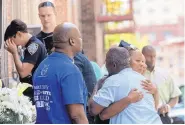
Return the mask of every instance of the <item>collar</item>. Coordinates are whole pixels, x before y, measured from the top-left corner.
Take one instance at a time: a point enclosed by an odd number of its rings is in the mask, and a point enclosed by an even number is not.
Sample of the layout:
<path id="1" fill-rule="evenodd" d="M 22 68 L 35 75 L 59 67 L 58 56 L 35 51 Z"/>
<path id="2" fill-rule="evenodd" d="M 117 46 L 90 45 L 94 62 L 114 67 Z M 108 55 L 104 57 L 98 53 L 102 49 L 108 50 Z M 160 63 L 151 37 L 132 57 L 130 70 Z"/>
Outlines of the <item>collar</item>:
<path id="1" fill-rule="evenodd" d="M 34 36 L 32 36 L 29 40 L 25 46 L 27 48 L 32 41 L 36 41 L 38 39 Z"/>
<path id="2" fill-rule="evenodd" d="M 121 73 L 129 71 L 132 71 L 132 68 L 126 68 L 122 70 L 119 72 Z"/>
<path id="3" fill-rule="evenodd" d="M 156 71 L 156 67 L 153 67 L 155 68 L 151 71 L 150 72 L 147 68 L 146 72 L 149 73 L 154 73 Z"/>

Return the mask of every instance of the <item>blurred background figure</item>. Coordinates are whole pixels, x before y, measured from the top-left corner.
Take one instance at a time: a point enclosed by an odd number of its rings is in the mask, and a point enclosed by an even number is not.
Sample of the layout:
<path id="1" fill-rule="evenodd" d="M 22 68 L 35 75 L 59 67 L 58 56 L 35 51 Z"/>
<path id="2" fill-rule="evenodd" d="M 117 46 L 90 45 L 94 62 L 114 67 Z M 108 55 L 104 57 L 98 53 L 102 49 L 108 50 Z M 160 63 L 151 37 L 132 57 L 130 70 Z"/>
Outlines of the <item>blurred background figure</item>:
<path id="1" fill-rule="evenodd" d="M 102 74 L 100 66 L 95 62 L 93 61 L 91 61 L 92 66 L 96 76 L 97 81 L 101 79 L 103 76 L 103 74 Z"/>
<path id="2" fill-rule="evenodd" d="M 147 70 L 144 75 L 147 79 L 152 81 L 152 83 L 156 85 L 159 93 L 159 100 L 158 111 L 160 115 L 161 119 L 164 124 L 169 124 L 173 123 L 169 117 L 169 115 L 168 115 L 171 109 L 172 108 L 178 103 L 179 97 L 181 94 L 181 92 L 177 85 L 175 84 L 173 79 L 173 75 L 168 73 L 168 70 L 158 67 L 155 65 L 156 59 L 156 51 L 153 47 L 148 45 L 149 46 L 145 46 L 142 50 L 143 55 L 144 55 L 146 60 Z"/>

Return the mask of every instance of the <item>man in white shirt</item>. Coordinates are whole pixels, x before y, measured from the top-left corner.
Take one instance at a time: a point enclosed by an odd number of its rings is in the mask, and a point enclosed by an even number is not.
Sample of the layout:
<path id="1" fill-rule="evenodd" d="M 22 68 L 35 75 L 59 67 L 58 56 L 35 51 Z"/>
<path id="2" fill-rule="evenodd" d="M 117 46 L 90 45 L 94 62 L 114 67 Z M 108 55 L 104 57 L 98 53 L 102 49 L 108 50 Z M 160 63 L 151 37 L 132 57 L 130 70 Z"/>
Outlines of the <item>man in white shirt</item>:
<path id="1" fill-rule="evenodd" d="M 110 119 L 110 124 L 137 124 L 141 123 L 152 124 L 161 124 L 161 122 L 160 118 L 155 109 L 154 99 L 152 95 L 146 92 L 141 85 L 141 81 L 146 79 L 142 76 L 142 75 L 134 71 L 130 68 L 129 61 L 130 60 L 128 51 L 124 48 L 116 47 L 115 48 L 111 48 L 108 52 L 106 56 L 106 66 L 110 76 L 111 77 L 107 78 L 101 89 L 95 93 L 95 94 L 89 101 L 89 105 L 91 113 L 91 114 L 96 115 L 103 111 L 103 110 L 111 105 L 111 104 L 120 100 L 127 97 L 129 93 L 132 89 L 136 88 L 143 93 L 144 97 L 139 101 L 135 103 L 129 103 L 129 105 L 122 111 L 121 112 Z M 129 100 L 128 98 L 128 102 L 130 102 Z"/>

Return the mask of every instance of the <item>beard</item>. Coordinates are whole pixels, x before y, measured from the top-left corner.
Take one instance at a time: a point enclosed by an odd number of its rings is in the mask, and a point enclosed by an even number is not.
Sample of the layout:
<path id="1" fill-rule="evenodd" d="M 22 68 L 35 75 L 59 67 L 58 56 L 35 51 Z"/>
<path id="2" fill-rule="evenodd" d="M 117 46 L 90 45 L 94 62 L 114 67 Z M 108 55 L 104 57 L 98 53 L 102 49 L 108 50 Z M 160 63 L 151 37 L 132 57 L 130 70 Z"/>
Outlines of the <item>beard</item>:
<path id="1" fill-rule="evenodd" d="M 155 65 L 156 64 L 146 63 L 147 65 L 147 69 L 154 69 Z"/>

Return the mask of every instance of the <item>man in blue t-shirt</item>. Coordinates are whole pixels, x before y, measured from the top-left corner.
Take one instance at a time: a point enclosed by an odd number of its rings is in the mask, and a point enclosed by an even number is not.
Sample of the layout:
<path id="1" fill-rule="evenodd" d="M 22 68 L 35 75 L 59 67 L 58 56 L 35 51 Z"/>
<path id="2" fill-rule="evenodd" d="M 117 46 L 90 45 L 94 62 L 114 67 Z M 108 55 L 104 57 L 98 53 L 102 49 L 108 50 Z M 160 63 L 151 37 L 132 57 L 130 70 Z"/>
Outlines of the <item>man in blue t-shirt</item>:
<path id="1" fill-rule="evenodd" d="M 53 36 L 53 44 L 55 48 L 55 52 L 51 54 L 40 64 L 35 73 L 33 77 L 34 91 L 34 99 L 36 104 L 37 116 L 36 123 L 43 124 L 52 124 L 52 123 L 56 124 L 79 123 L 79 124 L 86 123 L 87 125 L 88 121 L 86 115 L 85 110 L 87 99 L 87 91 L 84 81 L 83 83 L 83 78 L 79 70 L 75 65 L 73 59 L 75 54 L 81 51 L 82 47 L 82 41 L 80 33 L 78 29 L 74 24 L 68 23 L 64 23 L 57 26 L 54 31 Z"/>

